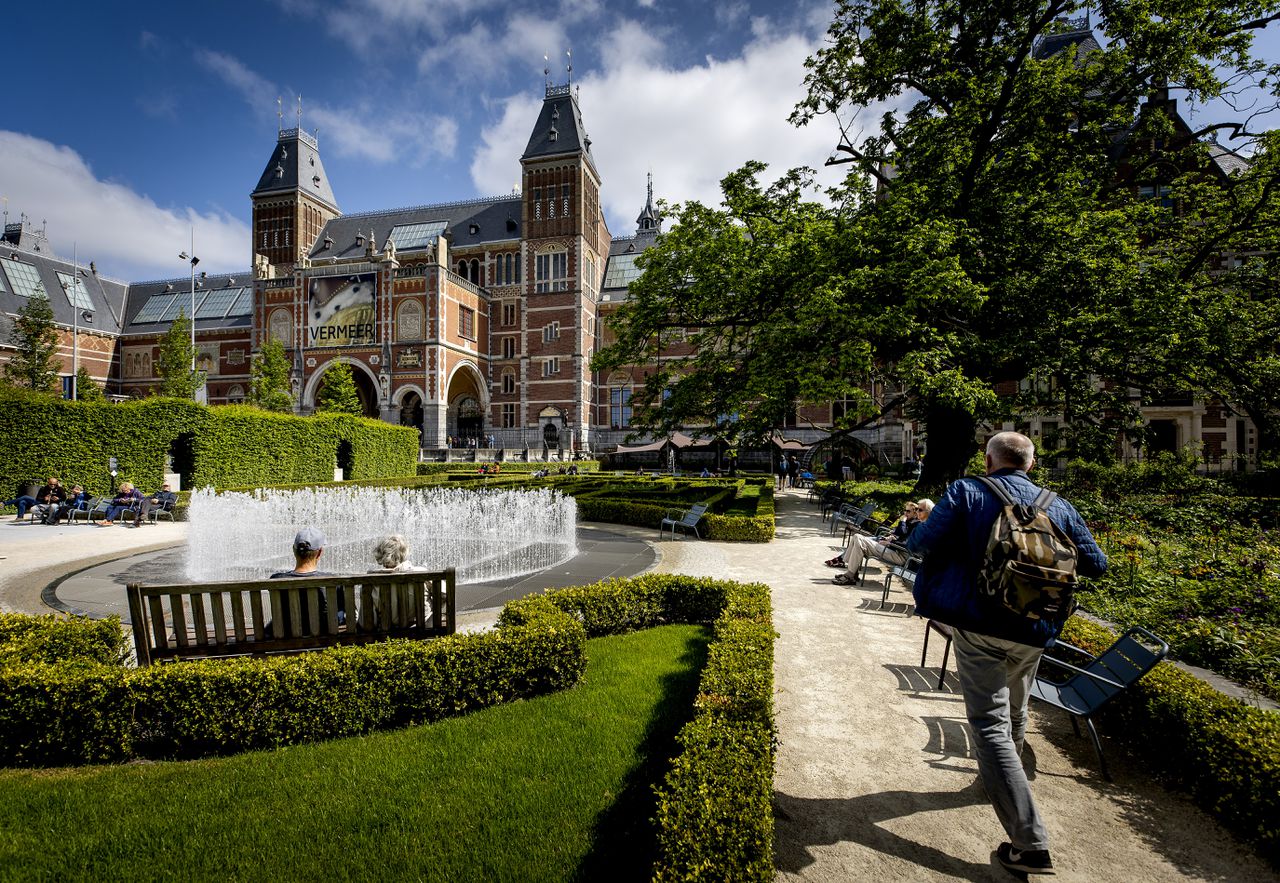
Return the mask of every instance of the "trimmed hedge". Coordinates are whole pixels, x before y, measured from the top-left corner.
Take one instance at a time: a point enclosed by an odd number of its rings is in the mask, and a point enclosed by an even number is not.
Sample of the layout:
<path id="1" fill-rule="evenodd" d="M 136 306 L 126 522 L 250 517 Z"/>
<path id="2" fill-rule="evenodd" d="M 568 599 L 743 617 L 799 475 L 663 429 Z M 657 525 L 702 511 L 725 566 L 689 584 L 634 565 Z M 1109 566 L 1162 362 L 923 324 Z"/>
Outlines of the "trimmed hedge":
<path id="1" fill-rule="evenodd" d="M 614 634 L 672 622 L 713 622 L 713 635 L 695 703 L 695 716 L 676 737 L 680 749 L 665 780 L 656 790 L 659 855 L 655 865 L 655 881 L 726 880 L 771 881 L 774 877 L 772 787 L 776 742 L 773 718 L 773 632 L 769 587 L 677 575 L 650 574 L 632 579 L 608 580 L 590 586 L 556 590 L 507 604 L 498 622 L 515 625 L 547 601 L 576 618 L 591 636 Z"/>
<path id="2" fill-rule="evenodd" d="M 596 460 L 581 460 L 579 461 L 552 461 L 548 462 L 534 461 L 498 461 L 501 471 L 494 478 L 510 473 L 530 473 L 545 468 L 553 470 L 570 465 L 577 466 L 579 473 L 599 473 L 601 464 Z M 417 464 L 416 471 L 419 476 L 447 474 L 474 473 L 482 465 L 492 465 L 494 461 L 480 461 L 425 462 Z"/>
<path id="3" fill-rule="evenodd" d="M 81 483 L 93 493 L 105 493 L 111 486 L 107 459 L 117 457 L 120 480 L 129 480 L 146 491 L 160 486 L 169 452 L 186 446 L 180 438 L 190 436 L 189 454 L 177 450 L 179 458 L 191 456 L 189 467 L 192 486 L 266 485 L 280 482 L 330 480 L 339 444 L 351 445 L 353 479 L 414 474 L 419 439 L 414 429 L 362 418 L 328 414 L 304 418 L 235 405 L 207 407 L 185 399 L 148 398 L 118 404 L 69 401 L 5 387 L 0 390 L 0 485 L 7 493 L 26 481 L 40 481 L 54 473 L 68 484 Z"/>
<path id="4" fill-rule="evenodd" d="M 0 667 L 24 663 L 65 663 L 121 665 L 132 657 L 130 642 L 117 617 L 96 621 L 82 616 L 64 617 L 52 614 L 37 616 L 0 613 Z"/>
<path id="5" fill-rule="evenodd" d="M 1105 709 L 1105 716 L 1120 725 L 1112 731 L 1135 737 L 1134 753 L 1176 785 L 1188 791 L 1196 801 L 1244 839 L 1251 842 L 1274 864 L 1280 862 L 1280 765 L 1280 714 L 1251 706 L 1222 694 L 1194 676 L 1163 662 Z M 1077 618 L 1068 621 L 1063 639 L 1097 655 L 1117 639 L 1108 628 Z M 1151 739 L 1158 739 L 1158 750 L 1152 750 Z"/>
<path id="6" fill-rule="evenodd" d="M 122 761 L 135 757 L 182 758 L 266 748 L 351 735 L 456 715 L 490 705 L 560 689 L 576 683 L 585 668 L 585 632 L 577 622 L 548 604 L 520 625 L 482 634 L 451 636 L 430 641 L 395 641 L 263 659 L 209 660 L 131 669 L 99 663 L 76 664 L 12 661 L 0 666 L 0 765 L 39 766 Z M 67 620 L 67 629 L 97 627 Z"/>

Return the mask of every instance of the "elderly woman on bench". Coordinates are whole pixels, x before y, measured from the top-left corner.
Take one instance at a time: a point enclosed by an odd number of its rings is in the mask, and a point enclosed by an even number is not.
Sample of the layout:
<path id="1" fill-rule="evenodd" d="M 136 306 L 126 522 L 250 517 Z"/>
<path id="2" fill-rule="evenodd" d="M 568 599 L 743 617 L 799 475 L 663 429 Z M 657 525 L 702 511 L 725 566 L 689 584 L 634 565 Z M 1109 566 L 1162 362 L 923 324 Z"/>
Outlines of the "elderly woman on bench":
<path id="1" fill-rule="evenodd" d="M 857 583 L 865 559 L 869 557 L 883 561 L 891 565 L 900 565 L 906 562 L 908 554 L 903 544 L 917 525 L 926 521 L 934 505 L 933 500 L 923 499 L 913 504 L 909 502 L 904 509 L 904 515 L 892 531 L 882 536 L 876 537 L 855 533 L 841 558 L 846 569 L 831 580 L 835 585 L 853 585 Z"/>

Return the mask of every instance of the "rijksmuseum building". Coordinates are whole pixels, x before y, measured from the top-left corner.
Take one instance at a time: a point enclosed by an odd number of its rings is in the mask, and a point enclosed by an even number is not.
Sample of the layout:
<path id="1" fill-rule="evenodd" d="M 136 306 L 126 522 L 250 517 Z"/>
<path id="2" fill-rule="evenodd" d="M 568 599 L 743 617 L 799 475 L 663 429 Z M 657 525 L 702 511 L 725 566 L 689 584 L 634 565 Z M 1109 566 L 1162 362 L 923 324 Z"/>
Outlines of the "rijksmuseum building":
<path id="1" fill-rule="evenodd" d="M 79 362 L 114 396 L 144 396 L 156 387 L 159 341 L 182 310 L 194 315 L 198 364 L 206 373 L 209 404 L 238 403 L 248 395 L 252 356 L 269 337 L 281 340 L 291 360 L 291 379 L 297 411 L 310 414 L 327 371 L 340 361 L 351 366 L 366 415 L 420 428 L 425 449 L 442 448 L 459 437 L 510 450 L 607 452 L 625 441 L 631 416 L 629 397 L 646 373 L 643 366 L 602 376 L 590 370 L 590 356 L 608 340 L 603 320 L 628 297 L 628 284 L 639 275 L 634 259 L 657 238 L 662 223 L 653 206 L 652 184 L 633 233 L 611 238 L 600 206 L 601 179 L 576 96 L 569 86 L 549 86 L 521 157 L 522 185 L 510 196 L 343 215 L 314 137 L 300 129 L 283 130 L 252 193 L 251 270 L 197 276 L 193 305 L 190 277 L 128 284 L 110 280 L 54 254 L 44 233 L 27 223 L 6 224 L 0 247 L 0 360 L 5 356 L 12 318 L 32 294 L 48 293 L 62 332 L 63 375 L 69 389 L 74 338 Z M 1230 415 L 1222 405 L 1186 399 L 1143 408 L 1162 446 L 1173 449 L 1198 441 L 1218 458 L 1253 458 L 1255 439 L 1252 424 Z M 892 415 L 856 434 L 882 462 L 902 462 L 918 454 L 911 422 Z M 824 437 L 844 404 L 805 407 L 781 428 L 789 438 L 812 443 Z M 1058 426 L 1051 417 L 1034 417 L 1016 426 L 1033 434 L 1050 435 Z M 663 348 L 664 359 L 688 355 L 678 337 Z"/>

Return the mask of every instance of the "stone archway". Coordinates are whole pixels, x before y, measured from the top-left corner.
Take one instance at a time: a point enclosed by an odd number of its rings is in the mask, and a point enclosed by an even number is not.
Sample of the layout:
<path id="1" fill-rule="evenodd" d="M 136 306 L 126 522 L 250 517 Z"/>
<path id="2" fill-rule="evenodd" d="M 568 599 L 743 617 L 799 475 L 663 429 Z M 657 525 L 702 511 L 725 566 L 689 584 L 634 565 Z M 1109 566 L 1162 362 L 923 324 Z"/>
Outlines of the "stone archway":
<path id="1" fill-rule="evenodd" d="M 308 378 L 304 394 L 304 403 L 310 409 L 314 410 L 316 397 L 323 382 L 324 375 L 338 362 L 343 362 L 350 366 L 361 405 L 363 416 L 376 419 L 380 417 L 378 384 L 377 379 L 370 369 L 360 361 L 344 357 L 338 357 L 327 362 Z"/>
<path id="2" fill-rule="evenodd" d="M 468 442 L 471 438 L 477 440 L 487 432 L 487 411 L 488 405 L 487 386 L 475 365 L 465 361 L 454 370 L 448 382 L 446 435 L 453 438 L 461 438 Z"/>

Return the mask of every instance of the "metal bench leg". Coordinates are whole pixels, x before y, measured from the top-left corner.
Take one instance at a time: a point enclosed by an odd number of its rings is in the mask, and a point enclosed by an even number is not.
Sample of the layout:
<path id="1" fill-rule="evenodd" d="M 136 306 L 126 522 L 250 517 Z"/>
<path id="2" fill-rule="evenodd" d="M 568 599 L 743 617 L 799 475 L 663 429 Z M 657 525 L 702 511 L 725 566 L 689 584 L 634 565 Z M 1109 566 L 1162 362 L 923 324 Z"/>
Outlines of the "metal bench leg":
<path id="1" fill-rule="evenodd" d="M 1112 781 L 1105 759 L 1099 737 L 1091 718 L 1086 716 L 1084 719 L 1088 730 L 1091 737 L 1100 766 L 1103 778 L 1108 782 Z"/>
<path id="2" fill-rule="evenodd" d="M 944 686 L 948 660 L 952 641 L 951 638 L 947 638 L 944 645 L 944 652 L 941 665 L 938 686 L 938 690 L 942 690 Z"/>
<path id="3" fill-rule="evenodd" d="M 928 646 L 931 630 L 926 624 L 926 629 L 920 665 L 923 669 L 926 665 Z"/>

